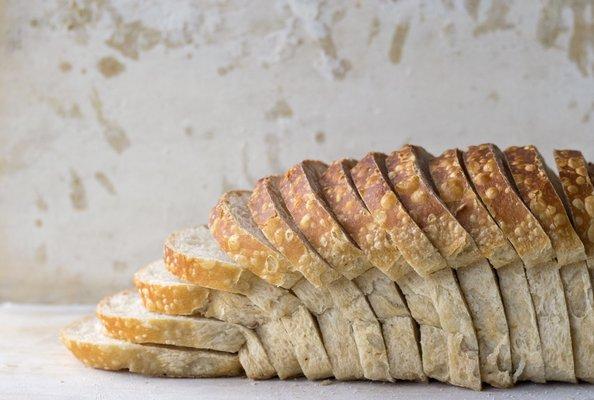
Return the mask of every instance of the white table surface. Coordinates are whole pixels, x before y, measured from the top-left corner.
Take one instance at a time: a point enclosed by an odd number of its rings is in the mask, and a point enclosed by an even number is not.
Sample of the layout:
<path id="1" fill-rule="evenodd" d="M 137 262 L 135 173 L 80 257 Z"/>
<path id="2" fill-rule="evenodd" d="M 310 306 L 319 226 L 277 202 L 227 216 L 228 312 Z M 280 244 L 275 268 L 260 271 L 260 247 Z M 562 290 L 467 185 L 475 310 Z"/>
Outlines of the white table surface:
<path id="1" fill-rule="evenodd" d="M 150 378 L 123 372 L 108 372 L 86 368 L 63 347 L 58 338 L 59 329 L 79 317 L 93 312 L 93 306 L 58 306 L 1 304 L 0 309 L 0 399 L 124 399 L 128 400 L 143 399 L 209 399 L 293 399 L 356 399 L 360 400 L 377 399 L 457 399 L 594 399 L 594 385 L 548 384 L 544 385 L 522 384 L 510 390 L 487 389 L 482 392 L 475 392 L 437 383 L 421 384 L 399 382 L 395 384 L 360 382 L 338 382 L 334 381 L 310 382 L 301 379 L 281 382 L 277 380 L 255 382 L 243 378 L 221 379 L 180 379 Z"/>

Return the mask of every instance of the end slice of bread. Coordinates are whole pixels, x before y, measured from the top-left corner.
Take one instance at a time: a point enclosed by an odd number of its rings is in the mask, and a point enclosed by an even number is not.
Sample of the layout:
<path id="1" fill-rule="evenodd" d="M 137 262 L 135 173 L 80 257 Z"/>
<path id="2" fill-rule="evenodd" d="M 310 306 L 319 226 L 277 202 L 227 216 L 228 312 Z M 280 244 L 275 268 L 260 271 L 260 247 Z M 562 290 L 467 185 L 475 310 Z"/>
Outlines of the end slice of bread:
<path id="1" fill-rule="evenodd" d="M 238 376 L 244 374 L 237 355 L 206 350 L 180 349 L 170 347 L 142 345 L 112 338 L 106 334 L 100 321 L 93 317 L 88 317 L 71 324 L 61 331 L 60 338 L 73 355 L 89 367 L 108 370 L 129 370 L 130 372 L 156 376 L 209 378 Z"/>

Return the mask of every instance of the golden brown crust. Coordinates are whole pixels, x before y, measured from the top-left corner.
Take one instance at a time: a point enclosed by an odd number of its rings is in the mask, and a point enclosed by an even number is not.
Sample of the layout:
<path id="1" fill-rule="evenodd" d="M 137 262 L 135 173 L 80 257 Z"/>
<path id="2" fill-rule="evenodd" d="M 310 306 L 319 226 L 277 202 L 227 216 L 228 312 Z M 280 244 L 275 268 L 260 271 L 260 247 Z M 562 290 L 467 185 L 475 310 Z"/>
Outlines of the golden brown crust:
<path id="1" fill-rule="evenodd" d="M 376 223 L 360 197 L 350 175 L 350 169 L 357 165 L 355 160 L 340 159 L 332 163 L 321 177 L 320 182 L 326 201 L 345 230 L 366 254 L 372 264 L 378 268 L 394 281 L 411 271 L 411 267 L 407 264 L 397 247 L 392 244 L 386 231 L 380 228 Z"/>
<path id="2" fill-rule="evenodd" d="M 588 258 L 594 257 L 594 189 L 591 178 L 588 173 L 588 166 L 581 152 L 576 150 L 554 150 L 554 157 L 558 169 L 561 182 L 569 203 L 570 213 L 576 231 L 584 245 Z"/>
<path id="3" fill-rule="evenodd" d="M 172 286 L 164 286 L 140 280 L 135 275 L 134 282 L 143 301 L 144 306 L 150 311 L 160 313 L 174 315 L 190 315 L 198 313 L 201 309 L 207 305 L 210 292 L 209 289 L 195 285 L 187 285 L 187 284 Z"/>
<path id="4" fill-rule="evenodd" d="M 427 177 L 426 166 L 431 157 L 422 147 L 406 145 L 386 158 L 386 166 L 390 180 L 398 197 L 413 219 L 443 256 L 451 267 L 456 268 L 477 264 L 483 259 L 473 240 L 435 193 Z"/>
<path id="5" fill-rule="evenodd" d="M 560 266 L 585 260 L 584 247 L 579 237 L 573 228 L 562 202 L 548 176 L 544 161 L 535 146 L 527 146 L 521 147 L 513 146 L 505 150 L 505 155 L 508 161 L 509 168 L 522 199 L 540 223 L 544 230 L 550 238 Z"/>
<path id="6" fill-rule="evenodd" d="M 471 146 L 464 154 L 464 163 L 469 176 L 476 190 L 492 216 L 497 222 L 499 226 L 514 247 L 526 266 L 531 267 L 545 263 L 553 259 L 554 254 L 551 242 L 537 220 L 523 203 L 507 175 L 500 150 L 494 144 L 483 144 L 476 146 Z"/>
<path id="7" fill-rule="evenodd" d="M 274 285 L 289 288 L 302 278 L 301 274 L 294 272 L 293 268 L 286 258 L 281 254 L 269 243 L 257 237 L 245 227 L 240 218 L 251 218 L 248 211 L 245 215 L 237 216 L 232 205 L 232 197 L 245 198 L 245 205 L 246 209 L 251 193 L 247 191 L 231 191 L 222 195 L 215 207 L 211 210 L 209 221 L 209 228 L 213 236 L 219 244 L 222 250 L 241 266 L 248 269 L 263 279 Z"/>
<path id="8" fill-rule="evenodd" d="M 370 152 L 350 170 L 353 181 L 361 197 L 377 224 L 387 232 L 405 259 L 419 275 L 426 276 L 447 266 L 446 262 L 422 231 L 409 215 L 392 189 L 385 171 L 385 154 Z"/>
<path id="9" fill-rule="evenodd" d="M 225 291 L 235 293 L 244 294 L 248 291 L 250 286 L 249 282 L 253 277 L 252 273 L 234 263 L 209 258 L 209 259 L 194 256 L 181 252 L 172 244 L 176 242 L 175 236 L 183 234 L 182 231 L 172 233 L 166 240 L 164 247 L 164 261 L 167 268 L 171 273 L 179 278 L 191 283 L 197 285 L 207 288 Z"/>
<path id="10" fill-rule="evenodd" d="M 429 161 L 429 170 L 439 195 L 451 212 L 462 226 L 471 236 L 484 256 L 489 260 L 493 267 L 498 268 L 518 261 L 519 257 L 503 233 L 492 218 L 473 189 L 467 177 L 461 164 L 460 153 L 458 149 L 450 149 Z"/>
<path id="11" fill-rule="evenodd" d="M 324 163 L 318 161 L 306 160 L 287 170 L 280 183 L 280 191 L 287 207 L 298 227 L 313 246 L 325 260 L 348 279 L 353 279 L 372 267 L 362 251 L 345 232 L 325 202 L 319 186 L 319 179 L 327 167 Z"/>
<path id="12" fill-rule="evenodd" d="M 296 228 L 285 207 L 278 189 L 279 178 L 273 176 L 259 179 L 250 198 L 249 206 L 254 220 L 268 240 L 273 244 L 280 253 L 284 255 L 307 280 L 317 287 L 324 287 L 339 278 L 340 274 L 334 270 L 330 265 L 317 254 L 300 231 Z"/>

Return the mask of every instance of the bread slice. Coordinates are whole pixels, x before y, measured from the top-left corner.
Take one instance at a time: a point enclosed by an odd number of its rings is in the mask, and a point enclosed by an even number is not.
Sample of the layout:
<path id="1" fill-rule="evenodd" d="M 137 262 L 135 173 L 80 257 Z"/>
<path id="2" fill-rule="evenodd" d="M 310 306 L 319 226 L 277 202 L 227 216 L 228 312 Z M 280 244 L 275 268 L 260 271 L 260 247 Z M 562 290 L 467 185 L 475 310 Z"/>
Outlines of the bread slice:
<path id="1" fill-rule="evenodd" d="M 563 190 L 566 197 L 569 208 L 569 214 L 578 235 L 583 243 L 588 261 L 588 266 L 592 271 L 594 268 L 594 189 L 593 182 L 588 173 L 588 166 L 581 152 L 574 150 L 554 150 L 554 156 Z"/>
<path id="2" fill-rule="evenodd" d="M 357 162 L 353 160 L 340 159 L 332 163 L 319 180 L 326 202 L 347 234 L 351 235 L 367 255 L 373 264 L 378 263 L 394 277 L 399 279 L 413 270 L 406 263 L 397 248 L 389 244 L 386 232 L 381 230 L 375 223 L 371 215 L 360 198 L 350 176 L 350 170 Z M 422 362 L 418 346 L 414 323 L 401 295 L 391 280 L 377 269 L 372 268 L 355 279 L 356 284 L 365 295 L 382 326 L 383 334 L 387 349 L 391 376 L 398 379 L 425 381 L 426 377 L 422 369 Z"/>
<path id="3" fill-rule="evenodd" d="M 389 177 L 397 194 L 413 219 L 452 268 L 459 268 L 478 263 L 482 258 L 472 238 L 460 225 L 432 189 L 428 176 L 427 162 L 430 156 L 420 147 L 407 145 L 392 153 L 385 161 Z M 481 381 L 478 343 L 471 317 L 453 272 L 448 267 L 434 273 L 427 278 L 431 283 L 434 302 L 440 318 L 441 325 L 448 334 L 447 339 L 450 373 L 450 382 L 456 385 L 477 389 L 481 388 Z"/>
<path id="4" fill-rule="evenodd" d="M 183 280 L 205 288 L 220 290 L 227 292 L 244 294 L 249 288 L 249 283 L 254 275 L 248 270 L 238 265 L 219 249 L 217 242 L 213 240 L 210 232 L 206 226 L 199 226 L 174 232 L 166 238 L 164 249 L 164 261 L 168 270 L 176 276 Z"/>
<path id="5" fill-rule="evenodd" d="M 460 286 L 467 302 L 477 334 L 482 380 L 496 387 L 508 387 L 512 385 L 512 368 L 509 330 L 497 280 L 488 262 L 484 261 L 475 265 L 459 268 L 456 272 Z M 447 150 L 438 157 L 429 160 L 428 169 L 438 194 L 463 228 L 468 232 L 477 245 L 483 256 L 499 267 L 518 260 L 518 255 L 486 210 L 472 188 L 461 165 L 460 153 L 457 149 Z"/>
<path id="6" fill-rule="evenodd" d="M 375 225 L 367 224 L 371 232 L 379 227 L 391 238 L 385 242 L 397 250 L 384 252 L 386 257 L 394 256 L 400 251 L 407 262 L 402 268 L 403 272 L 397 267 L 391 277 L 397 282 L 405 297 L 412 316 L 420 327 L 420 337 L 423 371 L 426 376 L 445 382 L 449 380 L 449 371 L 446 341 L 446 334 L 442 329 L 439 317 L 434 306 L 429 282 L 422 278 L 417 272 L 426 273 L 432 270 L 432 260 L 444 260 L 400 204 L 390 186 L 384 163 L 385 155 L 378 153 L 369 153 L 350 170 L 351 176 L 359 194 L 365 205 L 374 218 Z M 409 262 L 416 263 L 415 271 L 410 267 Z M 425 258 L 421 251 L 431 255 Z M 344 226 L 357 227 L 349 223 Z M 366 239 L 361 246 L 365 248 Z M 398 258 L 393 257 L 394 263 Z M 353 237 L 360 238 L 359 234 Z M 381 237 L 381 233 L 375 234 Z"/>
<path id="7" fill-rule="evenodd" d="M 297 228 L 287 209 L 279 191 L 280 178 L 276 176 L 271 176 L 260 179 L 253 190 L 250 198 L 249 205 L 252 217 L 264 235 L 308 281 L 317 287 L 324 287 L 342 276 L 336 271 L 318 255 L 301 231 Z"/>
<path id="8" fill-rule="evenodd" d="M 276 250 L 264 236 L 253 220 L 248 207 L 251 191 L 230 191 L 222 195 L 210 214 L 209 221 L 209 228 L 212 235 L 218 243 L 221 249 L 241 267 L 248 269 L 261 278 L 274 285 L 289 288 L 302 278 L 301 273 L 294 271 L 289 261 Z"/>
<path id="9" fill-rule="evenodd" d="M 162 259 L 153 262 L 136 272 L 134 275 L 133 281 L 139 292 L 146 308 L 150 311 L 167 314 L 178 315 L 190 315 L 198 313 L 201 310 L 209 303 L 209 296 L 211 291 L 207 288 L 192 284 L 186 283 L 171 274 L 166 268 Z"/>
<path id="10" fill-rule="evenodd" d="M 152 343 L 213 350 L 234 353 L 238 352 L 245 342 L 245 338 L 239 325 L 224 322 L 205 318 L 176 316 L 153 313 L 144 309 L 140 296 L 133 290 L 126 290 L 106 298 L 98 304 L 96 312 L 108 332 L 112 337 L 136 343 Z"/>
<path id="11" fill-rule="evenodd" d="M 375 152 L 370 152 L 351 169 L 352 179 L 362 199 L 378 225 L 384 229 L 409 265 L 421 276 L 426 276 L 447 266 L 446 262 L 408 213 L 394 192 L 387 174 L 385 163 L 386 155 Z"/>
<path id="12" fill-rule="evenodd" d="M 252 329 L 270 320 L 266 314 L 245 296 L 202 287 L 183 281 L 172 274 L 167 270 L 162 259 L 151 263 L 134 274 L 134 283 L 142 300 L 144 307 L 149 311 L 162 314 L 181 315 L 195 315 L 210 318 L 215 318 L 227 322 L 238 324 Z"/>
<path id="13" fill-rule="evenodd" d="M 292 343 L 298 360 L 307 379 L 322 379 L 332 376 L 332 367 L 325 349 L 317 326 L 312 316 L 296 297 L 284 289 L 274 286 L 275 282 L 290 282 L 290 287 L 299 281 L 294 279 L 295 273 L 289 271 L 294 268 L 284 256 L 276 250 L 266 238 L 252 219 L 248 205 L 251 192 L 243 191 L 232 191 L 223 195 L 211 213 L 209 224 L 213 236 L 227 253 L 242 262 L 250 258 L 249 264 L 257 264 L 256 260 L 262 262 L 267 253 L 267 265 L 260 272 L 262 279 L 252 279 L 246 294 L 254 303 L 267 312 L 271 319 L 280 318 Z M 281 271 L 284 271 L 291 276 L 285 277 Z"/>
<path id="14" fill-rule="evenodd" d="M 287 170 L 280 183 L 280 192 L 294 221 L 300 221 L 298 226 L 316 251 L 336 270 L 351 278 L 358 276 L 372 267 L 362 251 L 343 229 L 324 199 L 319 181 L 327 166 L 318 161 L 304 161 Z M 346 278 L 340 278 L 326 285 L 333 301 L 351 325 L 364 374 L 367 379 L 391 381 L 388 357 L 380 325 L 363 294 L 355 284 Z"/>
<path id="15" fill-rule="evenodd" d="M 592 275 L 587 271 L 588 264 L 584 261 L 579 261 L 561 267 L 561 275 L 566 292 L 566 298 L 570 322 L 573 345 L 576 377 L 587 382 L 594 382 L 594 355 L 591 349 L 594 348 L 594 337 L 591 333 L 594 329 L 594 301 L 592 293 Z M 582 238 L 579 242 L 584 247 L 580 248 L 579 244 L 574 244 L 571 233 L 567 233 L 568 240 L 572 240 L 574 251 L 567 251 L 568 254 L 576 254 L 575 259 L 587 259 L 585 247 L 587 237 L 587 231 L 576 224 L 576 217 L 583 218 L 584 212 L 581 200 L 584 196 L 578 196 L 582 191 L 587 193 L 588 182 L 585 178 L 581 167 L 585 162 L 580 152 L 568 151 L 555 151 L 555 158 L 562 181 L 547 169 L 548 175 L 562 203 L 559 213 L 566 218 L 561 225 L 569 231 L 575 227 L 574 234 Z M 573 187 L 569 189 L 575 183 L 574 187 L 581 186 L 582 190 L 577 190 Z M 569 160 L 573 157 L 573 167 L 569 165 Z M 557 217 L 557 224 L 562 220 Z M 593 177 L 590 173 L 590 183 Z M 578 168 L 582 174 L 577 173 Z"/>
<path id="16" fill-rule="evenodd" d="M 511 174 L 522 199 L 539 222 L 550 239 L 558 260 L 535 269 L 528 269 L 527 274 L 531 286 L 538 286 L 540 295 L 533 296 L 540 332 L 547 380 L 576 382 L 570 323 L 566 300 L 572 293 L 564 290 L 559 266 L 574 262 L 585 259 L 584 249 L 567 216 L 562 203 L 549 179 L 542 158 L 534 146 L 512 147 L 505 150 L 505 154 Z"/>
<path id="17" fill-rule="evenodd" d="M 304 280 L 293 286 L 293 292 L 302 300 L 309 310 L 316 315 L 325 347 L 331 362 L 335 378 L 339 380 L 356 380 L 364 377 L 358 355 L 356 344 L 351 333 L 345 335 L 345 332 L 351 332 L 350 324 L 343 314 L 334 304 L 330 294 L 324 286 L 341 277 L 326 261 L 322 259 L 297 227 L 289 214 L 278 188 L 279 179 L 275 177 L 269 177 L 259 180 L 252 193 L 249 204 L 253 219 L 261 229 L 264 234 L 277 249 L 302 271 L 305 277 L 310 277 L 308 281 Z M 313 284 L 319 288 L 311 287 Z"/>
<path id="18" fill-rule="evenodd" d="M 538 223 L 516 194 L 508 178 L 494 144 L 485 144 L 478 146 L 471 146 L 463 155 L 464 167 L 477 194 L 503 233 L 508 238 L 523 261 L 514 262 L 497 269 L 502 299 L 504 304 L 510 333 L 511 352 L 514 371 L 513 379 L 545 382 L 545 369 L 535 311 L 523 263 L 527 263 L 532 266 L 549 260 L 552 253 L 552 246 Z M 534 242 L 526 238 L 534 235 Z"/>
<path id="19" fill-rule="evenodd" d="M 122 370 L 129 370 L 130 372 L 156 376 L 209 378 L 238 376 L 244 374 L 237 355 L 206 350 L 186 349 L 158 346 L 142 345 L 112 338 L 106 334 L 100 321 L 93 317 L 87 317 L 71 324 L 62 330 L 60 336 L 61 340 L 74 356 L 88 366 L 95 368 L 115 371 Z"/>

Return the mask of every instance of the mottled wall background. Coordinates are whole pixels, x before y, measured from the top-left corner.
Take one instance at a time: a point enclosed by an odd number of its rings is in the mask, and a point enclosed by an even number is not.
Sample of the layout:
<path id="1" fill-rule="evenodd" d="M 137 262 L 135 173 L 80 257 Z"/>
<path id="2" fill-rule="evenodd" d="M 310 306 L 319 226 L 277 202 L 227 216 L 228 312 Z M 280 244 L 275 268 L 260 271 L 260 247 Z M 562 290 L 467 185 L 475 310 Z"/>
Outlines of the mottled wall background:
<path id="1" fill-rule="evenodd" d="M 429 1 L 301 1 L 297 0 L 157 1 L 126 0 L 46 1 L 0 0 L 0 301 L 92 302 L 113 289 L 127 286 L 134 270 L 161 255 L 161 243 L 170 230 L 206 221 L 207 212 L 223 189 L 249 187 L 257 177 L 282 171 L 302 158 L 358 157 L 372 149 L 388 151 L 412 140 L 434 151 L 492 140 L 500 145 L 535 143 L 550 158 L 552 148 L 578 147 L 594 160 L 594 1 Z"/>

